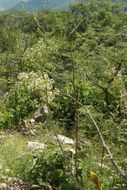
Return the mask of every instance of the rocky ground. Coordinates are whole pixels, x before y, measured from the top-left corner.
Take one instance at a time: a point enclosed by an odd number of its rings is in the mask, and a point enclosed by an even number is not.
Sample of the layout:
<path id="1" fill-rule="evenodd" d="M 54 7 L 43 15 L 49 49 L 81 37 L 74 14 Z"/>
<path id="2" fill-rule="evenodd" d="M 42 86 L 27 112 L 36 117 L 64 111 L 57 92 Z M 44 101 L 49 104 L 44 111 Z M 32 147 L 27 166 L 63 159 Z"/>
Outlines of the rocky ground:
<path id="1" fill-rule="evenodd" d="M 3 178 L 2 182 L 0 184 L 0 190 L 28 190 L 28 188 L 26 184 L 21 180 L 16 178 L 8 177 L 4 178 Z"/>

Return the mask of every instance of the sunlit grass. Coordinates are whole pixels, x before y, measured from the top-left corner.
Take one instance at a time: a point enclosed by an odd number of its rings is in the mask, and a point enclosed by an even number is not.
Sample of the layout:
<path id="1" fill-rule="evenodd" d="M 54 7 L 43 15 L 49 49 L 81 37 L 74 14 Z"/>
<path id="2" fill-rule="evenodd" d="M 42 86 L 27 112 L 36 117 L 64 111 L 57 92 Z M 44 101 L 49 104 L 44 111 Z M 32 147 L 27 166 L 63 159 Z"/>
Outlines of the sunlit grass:
<path id="1" fill-rule="evenodd" d="M 15 134 L 3 134 L 3 139 L 0 140 L 0 174 L 3 175 L 16 175 L 13 173 L 15 173 L 14 169 L 17 164 L 18 162 L 19 164 L 19 158 L 22 157 L 23 153 L 24 155 L 26 151 L 27 153 L 27 138 L 17 133 L 13 133 Z"/>

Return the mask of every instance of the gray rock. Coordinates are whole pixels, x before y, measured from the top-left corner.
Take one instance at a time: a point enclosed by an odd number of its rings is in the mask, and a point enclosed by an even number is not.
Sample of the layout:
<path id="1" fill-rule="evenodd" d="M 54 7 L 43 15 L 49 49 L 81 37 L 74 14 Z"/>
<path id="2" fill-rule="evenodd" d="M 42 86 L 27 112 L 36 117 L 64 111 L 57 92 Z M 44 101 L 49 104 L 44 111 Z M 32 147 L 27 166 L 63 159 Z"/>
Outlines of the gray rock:
<path id="1" fill-rule="evenodd" d="M 57 135 L 59 136 L 55 137 L 55 139 L 59 138 L 58 139 L 61 143 L 66 144 L 74 145 L 74 143 L 73 139 L 67 137 L 62 135 Z"/>
<path id="2" fill-rule="evenodd" d="M 48 108 L 45 104 L 44 106 L 39 106 L 34 115 L 34 118 L 35 122 L 44 122 L 46 119 L 48 112 Z"/>
<path id="3" fill-rule="evenodd" d="M 47 147 L 45 144 L 37 142 L 38 141 L 28 141 L 28 146 L 27 144 L 28 149 L 42 149 L 42 150 Z"/>

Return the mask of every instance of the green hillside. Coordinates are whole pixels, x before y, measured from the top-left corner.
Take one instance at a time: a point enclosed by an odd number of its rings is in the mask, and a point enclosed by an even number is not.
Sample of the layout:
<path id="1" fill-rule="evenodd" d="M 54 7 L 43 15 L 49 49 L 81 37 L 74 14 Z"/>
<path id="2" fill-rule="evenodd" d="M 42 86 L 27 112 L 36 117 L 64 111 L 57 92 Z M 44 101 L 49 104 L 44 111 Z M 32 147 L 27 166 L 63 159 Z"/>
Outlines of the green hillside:
<path id="1" fill-rule="evenodd" d="M 20 11 L 13 10 L 0 13 L 0 189 L 9 190 L 118 190 L 127 190 L 127 16 L 126 5 L 118 2 L 112 2 L 107 1 L 94 1 L 76 4 L 63 11 L 58 11 L 50 9 L 43 11 L 38 11 L 34 12 L 19 10 Z M 36 5 L 37 1 L 32 1 L 33 3 L 31 8 Z M 49 6 L 56 6 L 55 2 Z"/>

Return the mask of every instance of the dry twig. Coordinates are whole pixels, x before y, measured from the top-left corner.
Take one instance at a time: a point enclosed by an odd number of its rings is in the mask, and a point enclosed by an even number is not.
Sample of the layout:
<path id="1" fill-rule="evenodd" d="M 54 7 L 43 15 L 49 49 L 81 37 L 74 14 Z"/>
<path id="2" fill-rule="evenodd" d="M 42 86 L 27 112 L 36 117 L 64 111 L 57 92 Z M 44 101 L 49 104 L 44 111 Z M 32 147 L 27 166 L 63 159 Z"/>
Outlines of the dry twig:
<path id="1" fill-rule="evenodd" d="M 114 158 L 108 146 L 105 141 L 99 128 L 95 120 L 92 115 L 89 111 L 82 103 L 77 100 L 77 102 L 88 114 L 94 125 L 95 126 L 99 136 L 101 140 L 102 144 L 106 151 L 111 161 L 111 162 L 115 169 L 120 175 L 121 176 L 126 180 L 127 180 L 127 173 L 124 171 L 123 171 Z M 68 94 L 66 94 L 64 95 L 72 99 L 73 100 L 75 100 L 75 98 Z"/>

